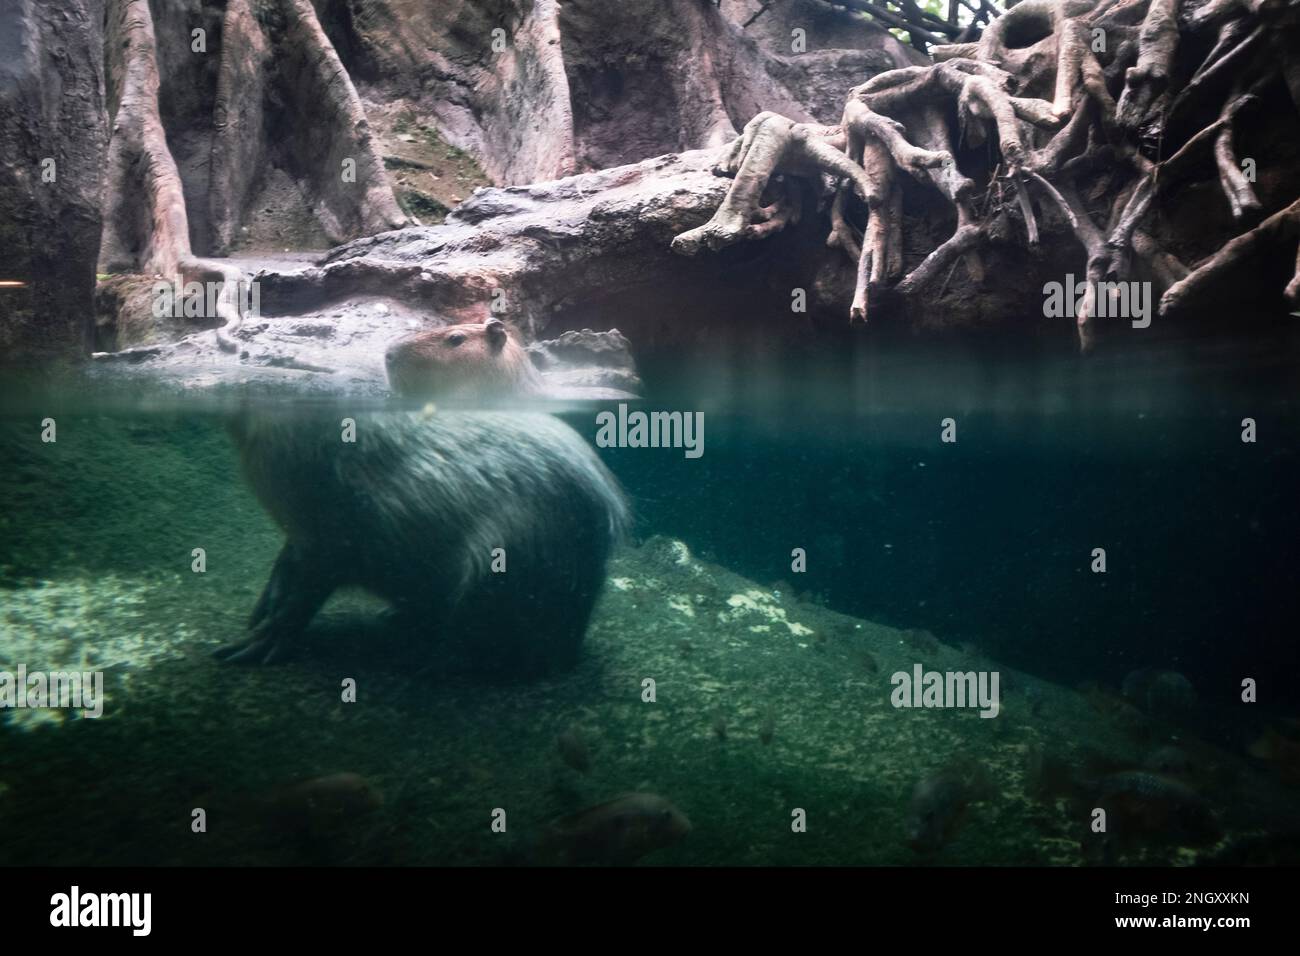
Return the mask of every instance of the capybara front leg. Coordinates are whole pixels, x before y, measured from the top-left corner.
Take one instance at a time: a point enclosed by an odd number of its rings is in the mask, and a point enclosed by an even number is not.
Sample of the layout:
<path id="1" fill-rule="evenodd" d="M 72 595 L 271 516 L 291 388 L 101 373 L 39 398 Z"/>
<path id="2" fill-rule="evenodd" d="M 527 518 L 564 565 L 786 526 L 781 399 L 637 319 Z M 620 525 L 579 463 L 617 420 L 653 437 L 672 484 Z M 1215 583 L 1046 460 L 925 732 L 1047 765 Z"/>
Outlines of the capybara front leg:
<path id="1" fill-rule="evenodd" d="M 225 646 L 213 653 L 220 659 L 236 663 L 269 664 L 281 660 L 335 587 L 335 581 L 327 566 L 311 550 L 286 542 L 275 562 L 270 578 L 253 611 L 249 621 L 250 637 L 246 641 Z"/>

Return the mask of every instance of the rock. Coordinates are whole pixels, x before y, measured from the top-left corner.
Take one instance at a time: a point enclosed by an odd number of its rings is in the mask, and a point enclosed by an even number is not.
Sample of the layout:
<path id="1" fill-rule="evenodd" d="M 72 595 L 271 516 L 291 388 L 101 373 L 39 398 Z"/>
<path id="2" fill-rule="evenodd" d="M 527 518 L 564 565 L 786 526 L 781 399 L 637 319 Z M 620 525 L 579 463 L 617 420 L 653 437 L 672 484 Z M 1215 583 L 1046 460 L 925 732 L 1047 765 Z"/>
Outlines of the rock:
<path id="1" fill-rule="evenodd" d="M 314 266 L 288 259 L 238 258 L 227 260 L 260 286 L 260 316 L 237 333 L 247 355 L 238 358 L 221 351 L 212 332 L 192 336 L 180 347 L 101 362 L 100 374 L 152 377 L 179 388 L 249 386 L 310 394 L 388 395 L 382 359 L 388 343 L 414 329 L 486 320 L 498 295 L 507 303 L 503 316 L 528 342 L 551 339 L 539 352 L 558 384 L 610 389 L 626 394 L 640 387 L 627 345 L 637 337 L 609 333 L 609 326 L 634 319 L 621 300 L 630 295 L 643 302 L 644 322 L 663 321 L 656 296 L 664 292 L 686 296 L 694 286 L 716 284 L 713 265 L 687 262 L 671 253 L 668 242 L 676 233 L 706 220 L 726 189 L 727 181 L 711 174 L 712 152 L 695 151 L 535 185 L 481 190 L 440 225 L 390 231 L 337 246 Z M 331 321 L 339 334 L 328 340 L 296 334 L 297 325 Z"/>
<path id="2" fill-rule="evenodd" d="M 567 332 L 556 339 L 540 341 L 528 347 L 528 352 L 553 393 L 571 392 L 589 397 L 618 398 L 634 397 L 642 387 L 628 341 L 617 329 L 601 332 L 584 329 L 576 332 Z M 610 394 L 593 395 L 591 390 L 608 390 Z"/>
<path id="3" fill-rule="evenodd" d="M 583 170 L 627 164 L 661 153 L 722 145 L 753 114 L 767 108 L 798 119 L 838 122 L 845 90 L 881 70 L 920 61 L 886 31 L 837 10 L 833 16 L 803 0 L 791 14 L 769 11 L 751 30 L 741 27 L 753 12 L 729 1 L 722 10 L 698 0 L 610 3 L 605 0 L 507 0 L 491 5 L 473 0 L 442 0 L 435 4 L 406 0 L 350 0 L 322 11 L 322 23 L 350 72 L 420 106 L 448 142 L 472 153 L 495 182 L 515 184 L 551 179 Z M 792 52 L 786 20 L 813 27 L 807 53 Z"/>
<path id="4" fill-rule="evenodd" d="M 0 5 L 0 249 L 4 249 L 0 280 L 24 282 L 22 287 L 0 289 L 0 354 L 11 360 L 25 353 L 86 354 L 90 349 L 93 332 L 93 301 L 102 219 L 99 204 L 108 134 L 103 77 L 104 0 L 67 0 L 58 4 L 18 0 Z"/>

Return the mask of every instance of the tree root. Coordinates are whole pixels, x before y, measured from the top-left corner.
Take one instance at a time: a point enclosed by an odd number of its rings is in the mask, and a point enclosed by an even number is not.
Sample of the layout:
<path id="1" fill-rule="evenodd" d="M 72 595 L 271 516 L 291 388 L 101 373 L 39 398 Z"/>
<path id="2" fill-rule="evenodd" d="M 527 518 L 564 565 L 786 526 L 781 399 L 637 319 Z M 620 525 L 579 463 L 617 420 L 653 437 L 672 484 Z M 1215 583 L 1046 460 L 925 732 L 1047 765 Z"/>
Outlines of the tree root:
<path id="1" fill-rule="evenodd" d="M 107 160 L 109 185 L 101 244 L 101 272 L 144 271 L 167 276 L 177 272 L 180 260 L 191 255 L 188 221 L 180 176 L 168 145 L 158 107 L 159 79 L 152 18 L 147 0 L 119 0 L 111 5 L 105 44 L 125 61 L 119 75 L 121 88 L 110 92 L 115 105 Z"/>
<path id="2" fill-rule="evenodd" d="M 147 0 L 121 0 L 112 6 L 109 33 L 110 46 L 120 50 L 125 60 L 108 154 L 109 194 L 101 243 L 101 272 L 131 271 L 180 278 L 182 282 L 221 282 L 216 308 L 216 338 L 223 351 L 238 350 L 232 336 L 243 320 L 238 307 L 237 285 L 243 275 L 233 266 L 195 256 L 191 250 L 188 218 L 180 176 L 168 145 L 158 106 L 159 79 L 152 18 Z"/>
<path id="3" fill-rule="evenodd" d="M 874 186 L 866 171 L 842 152 L 843 133 L 835 128 L 798 123 L 766 111 L 750 121 L 741 134 L 726 150 L 716 168 L 720 174 L 733 173 L 735 180 L 722 204 L 709 222 L 679 235 L 672 241 L 672 249 L 682 255 L 694 255 L 704 248 L 716 251 L 743 240 L 763 237 L 776 230 L 770 226 L 772 217 L 761 214 L 761 199 L 772 177 L 778 174 L 815 176 L 824 171 L 848 181 L 863 200 L 870 202 Z M 792 221 L 792 216 L 787 213 L 777 220 L 781 223 Z"/>
<path id="4" fill-rule="evenodd" d="M 1136 65 L 1127 71 L 1124 90 L 1118 103 L 1118 116 L 1121 124 L 1134 130 L 1147 121 L 1157 100 L 1166 90 L 1179 37 L 1176 19 L 1180 0 L 1151 0 L 1140 34 L 1138 59 Z"/>
<path id="5" fill-rule="evenodd" d="M 116 88 L 110 91 L 112 133 L 109 144 L 99 271 L 139 273 L 192 282 L 221 284 L 213 320 L 218 343 L 224 351 L 238 351 L 234 335 L 241 324 L 237 291 L 243 272 L 229 263 L 195 254 L 194 244 L 224 256 L 239 227 L 255 179 L 264 165 L 273 160 L 287 169 L 327 236 L 335 242 L 399 227 L 407 222 L 394 197 L 356 92 L 308 0 L 275 0 L 254 6 L 247 0 L 228 0 L 222 23 L 215 99 L 212 104 L 206 208 L 191 209 L 160 104 L 159 45 L 148 0 L 109 0 L 106 39 L 111 77 Z M 281 142 L 271 143 L 264 132 L 273 118 L 283 130 Z M 278 34 L 283 56 L 271 59 L 272 34 Z M 195 119 L 171 117 L 172 124 Z"/>
<path id="6" fill-rule="evenodd" d="M 1161 314 L 1173 313 L 1185 307 L 1190 300 L 1221 284 L 1232 268 L 1253 259 L 1261 248 L 1266 249 L 1289 243 L 1300 243 L 1300 198 L 1291 205 L 1267 218 L 1257 226 L 1231 240 L 1213 256 L 1167 290 L 1161 300 Z M 1285 298 L 1294 306 L 1300 306 L 1300 261 L 1297 261 L 1297 269 L 1284 289 Z"/>
<path id="7" fill-rule="evenodd" d="M 876 290 L 896 281 L 895 291 L 906 299 L 949 277 L 957 258 L 965 256 L 973 282 L 983 279 L 981 249 L 990 238 L 1008 239 L 1008 223 L 1023 222 L 1023 244 L 1033 248 L 1056 219 L 1041 222 L 1030 193 L 1039 192 L 1085 249 L 1088 281 L 1127 282 L 1138 263 L 1168 291 L 1163 302 L 1172 307 L 1263 241 L 1289 237 L 1295 229 L 1294 212 L 1277 213 L 1191 273 L 1141 225 L 1173 191 L 1170 185 L 1197 173 L 1210 157 L 1234 218 L 1243 221 L 1262 210 L 1261 200 L 1240 166 L 1234 143 L 1234 117 L 1258 99 L 1264 87 L 1282 81 L 1300 103 L 1300 58 L 1289 52 L 1297 36 L 1296 17 L 1276 12 L 1291 0 L 1211 0 L 1185 15 L 1178 0 L 1025 0 L 992 21 L 977 40 L 936 44 L 931 65 L 891 69 L 850 90 L 839 126 L 818 128 L 765 112 L 752 120 L 722 156 L 718 172 L 736 179 L 711 221 L 674 238 L 672 249 L 688 255 L 774 232 L 781 220 L 764 214 L 760 199 L 774 174 L 835 181 L 827 245 L 842 250 L 856 265 L 850 321 L 866 321 Z M 951 206 L 958 217 L 954 232 L 902 277 L 902 177 L 933 187 Z M 1232 70 L 1244 75 L 1215 109 L 1218 118 L 1181 142 L 1163 143 L 1171 114 L 1198 115 Z M 958 146 L 968 150 L 986 143 L 996 151 L 994 169 L 977 183 L 964 172 Z M 1200 64 L 1178 61 L 1197 45 L 1180 43 L 1180 15 L 1184 31 L 1211 32 L 1215 42 Z M 1087 181 L 1095 205 L 1099 171 L 1114 198 L 1100 226 L 1077 186 Z M 1096 303 L 1090 298 L 1077 320 L 1078 343 L 1085 351 L 1097 340 Z M 858 200 L 867 206 L 867 226 L 861 243 L 849 223 L 848 206 Z M 1270 63 L 1250 60 L 1267 41 L 1279 54 Z M 1171 77 L 1191 76 L 1171 102 Z M 1265 23 L 1277 27 L 1266 41 Z M 1286 288 L 1294 296 L 1300 278 Z"/>
<path id="8" fill-rule="evenodd" d="M 1224 107 L 1220 120 L 1220 131 L 1215 140 L 1214 153 L 1222 188 L 1230 204 L 1234 219 L 1240 220 L 1259 211 L 1261 204 L 1238 162 L 1233 143 L 1232 104 L 1231 99 Z"/>

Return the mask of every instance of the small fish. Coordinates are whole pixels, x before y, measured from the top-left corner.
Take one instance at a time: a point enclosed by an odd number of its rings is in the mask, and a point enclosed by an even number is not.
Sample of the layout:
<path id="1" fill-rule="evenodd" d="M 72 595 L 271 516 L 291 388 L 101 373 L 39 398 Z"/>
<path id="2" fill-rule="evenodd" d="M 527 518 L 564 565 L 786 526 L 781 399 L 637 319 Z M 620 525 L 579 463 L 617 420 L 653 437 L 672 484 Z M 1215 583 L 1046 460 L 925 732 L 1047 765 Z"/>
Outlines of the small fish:
<path id="1" fill-rule="evenodd" d="M 953 839 L 964 824 L 971 804 L 990 799 L 993 794 L 992 782 L 985 767 L 973 761 L 961 759 L 919 780 L 913 791 L 906 818 L 906 842 L 915 852 L 926 853 L 937 851 Z"/>
<path id="2" fill-rule="evenodd" d="M 715 718 L 712 726 L 713 732 L 719 741 L 726 741 L 728 726 L 724 717 L 720 715 Z"/>
<path id="3" fill-rule="evenodd" d="M 259 801 L 272 823 L 285 830 L 321 835 L 335 830 L 383 806 L 383 795 L 364 777 L 356 773 L 340 772 L 276 787 Z"/>
<path id="4" fill-rule="evenodd" d="M 590 752 L 584 735 L 578 725 L 573 725 L 560 734 L 556 739 L 557 750 L 564 763 L 572 769 L 581 773 L 586 773 L 590 767 Z"/>
<path id="5" fill-rule="evenodd" d="M 562 864 L 583 864 L 630 865 L 650 853 L 675 844 L 692 830 L 690 820 L 667 799 L 651 793 L 629 793 L 553 822 L 549 827 L 542 841 L 547 858 Z"/>
<path id="6" fill-rule="evenodd" d="M 875 657 L 870 652 L 862 651 L 858 658 L 858 663 L 862 670 L 868 674 L 874 675 L 879 672 L 879 665 Z"/>
<path id="7" fill-rule="evenodd" d="M 1175 671 L 1146 668 L 1127 673 L 1122 683 L 1122 694 L 1146 714 L 1164 720 L 1177 720 L 1185 717 L 1195 708 L 1197 697 L 1193 685 L 1184 675 Z"/>
<path id="8" fill-rule="evenodd" d="M 1131 770 L 1109 774 L 1080 784 L 1087 800 L 1107 812 L 1107 834 L 1125 843 L 1158 842 L 1181 845 L 1196 845 L 1215 842 L 1221 835 L 1221 829 L 1207 801 L 1185 783 L 1163 774 L 1142 770 Z"/>
<path id="9" fill-rule="evenodd" d="M 1175 746 L 1169 745 L 1158 748 L 1147 755 L 1143 761 L 1143 768 L 1158 773 L 1180 777 L 1185 777 L 1191 773 L 1194 766 L 1192 758 L 1184 749 Z"/>
<path id="10" fill-rule="evenodd" d="M 759 731 L 759 739 L 764 746 L 770 745 L 774 739 L 775 725 L 775 719 L 772 712 L 768 711 L 765 715 Z"/>
<path id="11" fill-rule="evenodd" d="M 1079 685 L 1079 690 L 1089 704 L 1097 713 L 1114 721 L 1127 731 L 1138 735 L 1147 729 L 1148 720 L 1142 711 L 1126 699 L 1091 682 Z"/>
<path id="12" fill-rule="evenodd" d="M 1248 749 L 1249 756 L 1268 761 L 1276 767 L 1280 777 L 1290 783 L 1300 783 L 1300 741 L 1284 735 L 1273 728 L 1268 728 Z"/>

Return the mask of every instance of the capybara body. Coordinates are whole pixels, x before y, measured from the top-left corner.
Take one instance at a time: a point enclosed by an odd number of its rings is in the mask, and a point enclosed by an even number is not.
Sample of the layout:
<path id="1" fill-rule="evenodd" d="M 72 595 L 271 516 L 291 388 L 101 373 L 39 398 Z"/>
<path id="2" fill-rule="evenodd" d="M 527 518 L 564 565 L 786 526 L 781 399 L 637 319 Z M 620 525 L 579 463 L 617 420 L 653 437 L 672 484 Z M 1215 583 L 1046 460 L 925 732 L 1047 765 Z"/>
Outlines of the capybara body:
<path id="1" fill-rule="evenodd" d="M 491 318 L 481 324 L 464 324 L 423 331 L 401 338 L 386 349 L 385 362 L 390 384 L 400 394 L 412 397 L 442 400 L 476 406 L 505 402 L 544 394 L 545 389 L 541 377 L 525 350 L 502 321 Z"/>
<path id="2" fill-rule="evenodd" d="M 287 539 L 251 617 L 249 641 L 217 652 L 220 657 L 247 662 L 271 662 L 285 654 L 329 595 L 339 587 L 357 584 L 391 601 L 405 624 L 463 651 L 478 668 L 519 676 L 572 665 L 576 659 L 611 549 L 628 522 L 622 490 L 592 450 L 568 425 L 548 415 L 491 412 L 383 413 L 355 419 L 355 442 L 344 441 L 340 417 L 244 414 L 232 427 L 245 474 L 257 497 L 286 532 Z"/>

